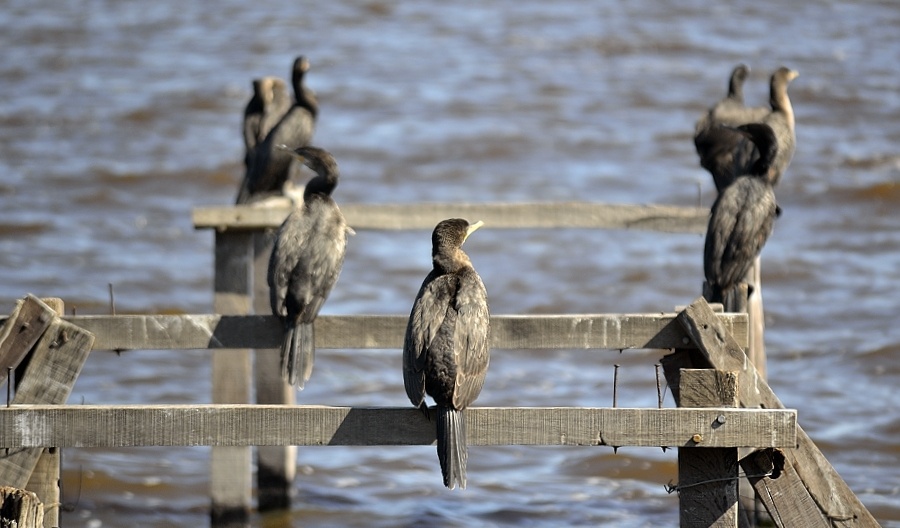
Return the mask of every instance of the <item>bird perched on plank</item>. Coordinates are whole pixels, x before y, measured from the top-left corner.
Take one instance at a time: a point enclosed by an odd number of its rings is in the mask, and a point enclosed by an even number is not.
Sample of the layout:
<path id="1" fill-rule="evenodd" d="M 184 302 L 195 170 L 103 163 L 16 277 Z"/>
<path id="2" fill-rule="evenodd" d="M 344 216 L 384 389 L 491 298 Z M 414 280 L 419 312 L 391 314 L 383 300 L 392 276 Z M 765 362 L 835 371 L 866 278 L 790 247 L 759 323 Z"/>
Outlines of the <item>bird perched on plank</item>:
<path id="1" fill-rule="evenodd" d="M 292 103 L 284 81 L 276 77 L 263 77 L 252 82 L 253 94 L 244 111 L 243 134 L 245 145 L 245 166 L 248 170 L 252 165 L 257 146 L 264 141 L 269 132 L 282 118 L 286 114 Z"/>
<path id="2" fill-rule="evenodd" d="M 292 83 L 295 101 L 268 133 L 263 141 L 256 146 L 252 162 L 248 167 L 236 200 L 236 204 L 244 204 L 262 198 L 280 194 L 284 185 L 292 177 L 293 157 L 289 151 L 308 144 L 312 138 L 318 113 L 318 105 L 314 92 L 305 85 L 305 76 L 311 66 L 307 58 L 300 56 L 295 60 L 292 70 Z M 280 145 L 287 145 L 290 150 L 281 150 Z"/>
<path id="3" fill-rule="evenodd" d="M 486 290 L 480 277 L 461 247 L 470 234 L 481 226 L 482 221 L 470 225 L 465 219 L 448 219 L 437 224 L 432 235 L 432 253 L 433 269 L 426 277 L 413 304 L 404 341 L 403 362 L 404 385 L 410 401 L 428 415 L 425 399 L 426 392 L 436 403 L 436 424 L 437 450 L 445 486 L 465 488 L 467 455 L 465 410 L 478 396 L 482 388 L 489 362 L 490 319 Z"/>
<path id="4" fill-rule="evenodd" d="M 321 148 L 307 146 L 292 150 L 316 175 L 305 186 L 303 203 L 292 211 L 279 228 L 269 263 L 267 280 L 270 290 L 270 301 L 273 314 L 281 318 L 284 324 L 284 333 L 281 354 L 282 374 L 289 383 L 302 390 L 311 376 L 314 360 L 314 321 L 337 280 L 341 271 L 345 255 L 347 235 L 353 233 L 331 195 L 338 183 L 339 173 L 337 163 L 331 154 Z"/>
<path id="5" fill-rule="evenodd" d="M 694 141 L 701 165 L 711 173 L 718 192 L 722 192 L 735 178 L 748 172 L 759 155 L 752 141 L 732 127 L 750 123 L 765 123 L 773 129 L 777 143 L 777 153 L 769 168 L 771 184 L 776 185 L 789 165 L 794 153 L 796 143 L 794 113 L 787 91 L 789 83 L 798 76 L 797 72 L 785 67 L 780 68 L 770 77 L 770 109 L 743 106 L 742 84 L 746 74 L 740 65 L 733 71 L 728 96 L 713 107 L 696 124 Z"/>
<path id="6" fill-rule="evenodd" d="M 777 155 L 777 139 L 771 127 L 765 124 L 745 124 L 735 130 L 754 144 L 760 155 L 746 174 L 740 176 L 720 193 L 712 207 L 706 235 L 704 253 L 704 270 L 706 281 L 704 296 L 709 302 L 722 302 L 726 311 L 736 311 L 739 304 L 738 289 L 772 232 L 778 209 L 772 184 L 770 168 Z"/>
<path id="7" fill-rule="evenodd" d="M 768 107 L 745 107 L 744 93 L 743 88 L 751 70 L 749 66 L 740 63 L 732 71 L 726 96 L 706 111 L 697 122 L 695 126 L 695 136 L 711 126 L 720 124 L 730 126 L 737 126 L 751 122 L 756 122 L 762 119 L 771 111 Z"/>

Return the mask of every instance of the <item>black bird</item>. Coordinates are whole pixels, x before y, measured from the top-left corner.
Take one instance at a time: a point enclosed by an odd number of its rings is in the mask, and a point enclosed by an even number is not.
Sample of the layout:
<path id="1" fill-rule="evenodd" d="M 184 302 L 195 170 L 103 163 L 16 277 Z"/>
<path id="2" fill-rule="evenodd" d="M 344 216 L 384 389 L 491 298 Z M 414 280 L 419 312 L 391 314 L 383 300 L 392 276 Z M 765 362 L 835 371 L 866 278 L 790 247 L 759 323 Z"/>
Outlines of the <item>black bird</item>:
<path id="1" fill-rule="evenodd" d="M 482 221 L 470 225 L 465 219 L 448 219 L 437 224 L 432 235 L 432 250 L 433 270 L 426 276 L 413 305 L 404 341 L 403 368 L 405 389 L 412 404 L 428 415 L 428 409 L 424 400 L 426 393 L 432 397 L 437 407 L 437 450 L 445 486 L 452 489 L 457 485 L 465 489 L 467 456 L 465 410 L 478 396 L 482 388 L 489 362 L 490 315 L 484 284 L 461 247 L 469 235 L 481 226 Z"/>
<path id="2" fill-rule="evenodd" d="M 712 206 L 705 242 L 704 255 L 704 270 L 706 281 L 704 295 L 709 302 L 720 302 L 724 304 L 726 311 L 735 311 L 738 304 L 737 287 L 744 279 L 772 232 L 778 209 L 770 176 L 770 168 L 777 156 L 777 139 L 771 127 L 765 124 L 747 124 L 739 127 L 736 131 L 754 143 L 759 155 L 749 170 L 721 192 Z"/>
<path id="3" fill-rule="evenodd" d="M 289 151 L 308 144 L 312 138 L 318 113 L 318 104 L 314 94 L 304 83 L 305 76 L 310 67 L 310 63 L 303 55 L 295 60 L 292 71 L 292 79 L 295 101 L 257 147 L 252 162 L 248 167 L 237 198 L 236 203 L 241 204 L 248 203 L 257 199 L 280 194 L 284 185 L 292 177 L 293 157 Z M 280 145 L 286 145 L 290 150 L 281 149 Z"/>
<path id="4" fill-rule="evenodd" d="M 774 133 L 777 143 L 777 151 L 769 169 L 768 179 L 773 185 L 777 185 L 781 177 L 789 166 L 795 151 L 796 143 L 794 111 L 788 93 L 788 84 L 800 75 L 799 73 L 786 67 L 781 67 L 771 76 L 770 91 L 770 105 L 772 110 L 762 122 L 770 126 Z"/>
<path id="5" fill-rule="evenodd" d="M 246 106 L 244 114 L 243 133 L 245 145 L 245 167 L 249 168 L 253 163 L 253 159 L 257 146 L 264 141 L 269 132 L 282 118 L 286 114 L 292 103 L 287 91 L 284 81 L 276 77 L 263 77 L 252 82 L 253 90 L 253 95 Z"/>
<path id="6" fill-rule="evenodd" d="M 347 235 L 352 232 L 331 195 L 338 182 L 339 174 L 335 158 L 325 150 L 310 145 L 292 151 L 316 174 L 305 187 L 303 203 L 290 214 L 279 228 L 269 263 L 268 276 L 272 313 L 281 318 L 284 324 L 284 336 L 281 354 L 283 377 L 301 391 L 310 377 L 314 361 L 314 321 L 340 274 L 345 256 Z"/>
<path id="7" fill-rule="evenodd" d="M 729 85 L 727 95 L 710 108 L 697 122 L 695 126 L 695 136 L 708 128 L 720 124 L 735 126 L 761 120 L 771 111 L 764 107 L 745 107 L 743 87 L 751 69 L 744 64 L 740 64 L 733 69 L 729 81 Z"/>
<path id="8" fill-rule="evenodd" d="M 742 89 L 735 90 L 739 96 L 731 97 L 731 90 L 726 98 L 711 109 L 696 125 L 694 141 L 701 165 L 712 174 L 718 193 L 723 191 L 735 178 L 748 172 L 759 155 L 752 141 L 731 127 L 751 123 L 764 123 L 772 127 L 778 145 L 776 157 L 769 168 L 771 184 L 776 185 L 789 165 L 795 149 L 794 113 L 787 91 L 788 83 L 799 75 L 794 71 L 782 66 L 770 78 L 770 109 L 742 107 Z M 740 66 L 732 74 L 732 86 L 741 85 Z"/>

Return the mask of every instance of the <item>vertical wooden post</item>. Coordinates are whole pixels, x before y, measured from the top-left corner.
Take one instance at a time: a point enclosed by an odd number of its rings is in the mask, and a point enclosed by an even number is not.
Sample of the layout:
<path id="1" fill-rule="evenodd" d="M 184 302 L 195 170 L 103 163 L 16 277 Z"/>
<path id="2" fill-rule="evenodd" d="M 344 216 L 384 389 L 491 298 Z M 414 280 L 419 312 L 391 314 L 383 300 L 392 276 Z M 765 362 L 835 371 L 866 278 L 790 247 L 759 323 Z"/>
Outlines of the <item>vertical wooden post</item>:
<path id="1" fill-rule="evenodd" d="M 762 379 L 766 380 L 766 354 L 764 340 L 764 334 L 765 324 L 762 295 L 761 270 L 761 260 L 758 255 L 747 277 L 747 283 L 750 288 L 747 304 L 747 311 L 749 319 L 749 339 L 748 356 Z"/>
<path id="2" fill-rule="evenodd" d="M 54 314 L 51 323 L 35 345 L 22 375 L 17 377 L 18 385 L 12 404 L 39 404 L 60 405 L 65 403 L 94 343 L 94 336 L 85 330 L 63 320 Z M 57 449 L 47 455 L 47 450 L 39 448 L 25 448 L 12 451 L 0 458 L 0 482 L 15 488 L 29 487 L 43 501 L 47 509 L 42 521 L 48 526 L 57 526 L 59 513 L 59 457 Z M 41 302 L 44 313 L 53 313 L 53 309 Z M 50 301 L 62 312 L 62 302 Z"/>
<path id="3" fill-rule="evenodd" d="M 45 526 L 43 506 L 35 493 L 11 487 L 0 487 L 0 527 L 37 528 Z"/>
<path id="4" fill-rule="evenodd" d="M 290 508 L 290 495 L 296 469 L 296 446 L 258 446 L 257 451 L 257 485 L 258 507 L 260 511 L 282 510 Z M 280 353 L 276 350 L 255 350 L 255 374 L 256 404 L 283 404 L 290 405 L 295 403 L 295 389 L 282 379 L 280 364 Z M 270 314 L 271 310 L 267 280 L 268 263 L 274 240 L 274 230 L 258 231 L 254 236 L 254 295 L 253 306 L 256 314 Z"/>
<path id="5" fill-rule="evenodd" d="M 59 518 L 60 510 L 60 468 L 61 454 L 59 448 L 46 448 L 41 455 L 25 488 L 35 493 L 44 506 L 43 519 L 43 528 L 51 528 L 60 526 Z M 47 298 L 41 300 L 46 304 L 59 316 L 64 315 L 65 311 L 64 302 L 58 298 Z"/>
<path id="6" fill-rule="evenodd" d="M 211 526 L 248 526 L 251 503 L 251 451 L 249 447 L 213 447 L 211 455 L 210 486 L 211 500 Z M 225 315 L 245 315 L 250 313 L 252 289 L 251 273 L 252 265 L 252 233 L 228 230 L 216 233 L 215 245 L 214 312 Z M 251 364 L 249 350 L 224 350 L 214 352 L 212 360 L 212 403 L 250 403 Z"/>
<path id="7" fill-rule="evenodd" d="M 736 528 L 738 524 L 738 453 L 736 448 L 716 448 L 680 447 L 678 454 L 680 517 L 680 527 L 699 527 Z M 737 382 L 737 373 L 702 369 L 681 369 L 679 390 L 680 396 L 679 407 L 736 407 L 738 403 Z M 698 435 L 692 440 L 698 445 L 703 444 L 702 436 Z"/>

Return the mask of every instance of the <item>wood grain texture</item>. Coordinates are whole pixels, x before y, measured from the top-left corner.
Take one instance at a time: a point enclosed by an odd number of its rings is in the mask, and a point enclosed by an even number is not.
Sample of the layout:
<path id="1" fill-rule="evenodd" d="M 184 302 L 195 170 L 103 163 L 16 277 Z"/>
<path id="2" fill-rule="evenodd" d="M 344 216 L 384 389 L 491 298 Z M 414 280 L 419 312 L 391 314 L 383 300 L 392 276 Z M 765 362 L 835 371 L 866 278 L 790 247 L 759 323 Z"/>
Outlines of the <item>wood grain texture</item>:
<path id="1" fill-rule="evenodd" d="M 56 314 L 53 309 L 31 294 L 18 302 L 13 312 L 0 326 L 0 385 L 7 380 L 9 369 L 17 367 L 48 327 Z"/>
<path id="2" fill-rule="evenodd" d="M 48 404 L 52 406 L 58 406 L 65 403 L 92 347 L 93 337 L 89 332 L 55 317 L 50 326 L 44 333 L 36 345 L 29 364 L 13 399 L 13 405 L 28 404 Z M 59 447 L 54 444 L 48 444 L 39 448 L 28 449 L 23 446 L 11 450 L 8 456 L 0 457 L 0 482 L 18 488 L 24 488 L 43 451 L 42 447 Z"/>
<path id="3" fill-rule="evenodd" d="M 0 444 L 15 447 L 40 447 L 52 445 L 66 447 L 309 445 L 425 445 L 435 442 L 435 426 L 416 408 L 360 408 L 312 406 L 254 405 L 212 405 L 84 406 L 16 406 L 0 409 Z M 773 447 L 794 445 L 796 413 L 790 410 L 708 409 L 552 408 L 474 408 L 467 409 L 469 445 L 580 445 L 729 447 L 746 446 Z M 691 438 L 697 433 L 704 437 L 698 445 Z M 725 424 L 716 421 L 724 416 Z"/>
<path id="4" fill-rule="evenodd" d="M 785 465 L 777 478 L 766 477 L 773 469 L 770 449 L 753 451 L 741 460 L 740 464 L 749 481 L 774 523 L 781 528 L 800 526 L 811 528 L 833 528 L 832 524 L 825 518 L 794 469 L 791 465 Z"/>
<path id="5" fill-rule="evenodd" d="M 738 522 L 738 449 L 725 447 L 703 450 L 694 447 L 683 447 L 678 450 L 679 497 L 680 527 L 693 527 L 737 528 Z M 737 406 L 737 383 L 738 375 L 734 372 L 728 372 L 709 369 L 682 369 L 679 389 L 680 397 L 679 406 L 683 408 L 732 407 Z M 727 419 L 724 414 L 717 417 L 715 424 L 721 426 L 727 425 Z M 707 440 L 701 436 L 697 446 Z"/>
<path id="6" fill-rule="evenodd" d="M 437 223 L 446 218 L 457 217 L 484 221 L 487 229 L 536 228 L 596 228 L 649 230 L 663 232 L 706 233 L 709 208 L 656 205 L 638 205 L 579 202 L 540 202 L 535 203 L 440 203 L 368 204 L 341 204 L 341 209 L 350 226 L 357 230 L 396 230 L 413 229 L 432 230 Z M 271 206 L 204 207 L 193 209 L 193 223 L 197 229 L 214 228 L 218 230 L 256 230 L 280 226 L 291 209 L 286 204 Z"/>
<path id="7" fill-rule="evenodd" d="M 739 398 L 741 406 L 751 408 L 781 409 L 785 407 L 753 366 L 741 347 L 718 321 L 704 299 L 699 298 L 678 315 L 679 320 L 698 347 L 698 351 L 715 369 L 738 371 L 740 376 L 739 387 Z M 798 447 L 786 451 L 787 460 L 797 473 L 825 516 L 833 521 L 841 520 L 839 526 L 854 527 L 879 527 L 878 523 L 844 481 L 799 424 L 797 430 Z"/>
<path id="8" fill-rule="evenodd" d="M 251 505 L 252 468 L 251 451 L 249 447 L 216 447 L 211 451 L 210 466 L 211 525 L 216 526 L 242 526 L 248 522 Z M 214 292 L 213 309 L 218 314 L 245 316 L 250 313 L 253 286 L 251 273 L 253 255 L 252 234 L 238 231 L 216 232 L 214 271 Z M 235 403 L 244 404 L 250 402 L 251 370 L 250 351 L 243 347 L 237 347 L 212 355 L 212 402 L 223 404 Z M 133 334 L 126 333 L 126 343 L 136 336 L 147 337 L 169 336 L 169 342 L 173 341 L 171 337 L 182 335 L 182 320 L 170 320 L 161 326 L 139 326 L 129 329 Z M 112 349 L 125 349 L 130 347 L 118 346 L 117 342 L 108 342 L 97 346 Z M 184 334 L 191 335 L 191 323 L 187 321 L 188 329 Z"/>
<path id="9" fill-rule="evenodd" d="M 44 524 L 44 510 L 43 505 L 35 493 L 21 489 L 7 486 L 0 486 L 0 527 L 35 528 L 41 528 Z"/>
<path id="10" fill-rule="evenodd" d="M 492 315 L 492 349 L 663 349 L 676 347 L 689 348 L 693 346 L 682 328 L 675 320 L 677 314 L 567 314 L 563 315 Z M 280 347 L 282 331 L 281 323 L 272 315 L 154 315 L 72 316 L 65 319 L 97 335 L 96 348 L 110 350 L 208 349 L 274 349 Z M 385 315 L 319 316 L 315 324 L 317 349 L 401 349 L 408 319 L 407 315 Z M 746 314 L 719 314 L 719 318 L 724 329 L 746 345 L 748 324 Z"/>

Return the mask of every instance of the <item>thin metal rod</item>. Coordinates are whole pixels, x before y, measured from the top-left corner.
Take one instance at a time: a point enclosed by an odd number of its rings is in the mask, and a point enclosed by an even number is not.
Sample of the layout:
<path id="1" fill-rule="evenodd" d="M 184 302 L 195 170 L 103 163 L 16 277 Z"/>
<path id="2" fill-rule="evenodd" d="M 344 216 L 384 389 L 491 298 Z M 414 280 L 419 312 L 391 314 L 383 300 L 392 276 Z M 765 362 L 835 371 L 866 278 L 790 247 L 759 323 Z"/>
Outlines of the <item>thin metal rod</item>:
<path id="1" fill-rule="evenodd" d="M 110 314 L 112 315 L 116 315 L 115 302 L 114 294 L 113 289 L 113 284 L 109 282 L 108 287 L 109 292 Z"/>
<path id="2" fill-rule="evenodd" d="M 660 371 L 661 363 L 655 364 L 656 374 L 656 382 L 658 398 L 658 408 L 662 409 L 663 405 L 663 397 L 661 385 L 660 375 Z"/>
<path id="3" fill-rule="evenodd" d="M 617 407 L 617 394 L 618 374 L 620 366 L 619 364 L 614 364 L 614 376 L 613 399 L 613 408 Z"/>

